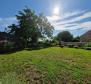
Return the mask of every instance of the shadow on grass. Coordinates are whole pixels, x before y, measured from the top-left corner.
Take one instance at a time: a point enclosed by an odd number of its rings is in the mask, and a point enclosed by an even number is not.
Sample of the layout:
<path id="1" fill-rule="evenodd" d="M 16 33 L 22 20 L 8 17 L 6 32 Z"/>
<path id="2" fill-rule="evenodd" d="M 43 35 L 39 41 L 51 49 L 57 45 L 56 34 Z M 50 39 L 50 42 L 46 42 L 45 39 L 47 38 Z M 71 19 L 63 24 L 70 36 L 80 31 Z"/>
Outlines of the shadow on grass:
<path id="1" fill-rule="evenodd" d="M 40 49 L 50 48 L 48 47 L 35 47 L 33 48 L 25 48 L 24 50 L 32 51 L 33 50 L 42 50 Z"/>
<path id="2" fill-rule="evenodd" d="M 38 50 L 49 48 L 50 47 L 34 47 L 32 48 L 26 48 L 18 49 L 6 50 L 0 50 L 0 55 L 10 54 L 14 53 L 25 50 L 29 51 Z"/>
<path id="3" fill-rule="evenodd" d="M 9 54 L 15 53 L 21 51 L 25 49 L 15 49 L 17 50 L 14 49 L 12 50 L 0 50 L 0 55 Z"/>

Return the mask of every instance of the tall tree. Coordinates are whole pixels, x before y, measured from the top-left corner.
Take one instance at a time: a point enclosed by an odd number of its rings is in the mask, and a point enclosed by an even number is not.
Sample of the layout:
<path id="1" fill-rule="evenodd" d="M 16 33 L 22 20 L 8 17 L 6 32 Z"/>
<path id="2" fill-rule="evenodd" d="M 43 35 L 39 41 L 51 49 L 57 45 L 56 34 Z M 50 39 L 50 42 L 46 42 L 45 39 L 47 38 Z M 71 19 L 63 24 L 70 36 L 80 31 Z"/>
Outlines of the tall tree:
<path id="1" fill-rule="evenodd" d="M 25 8 L 25 9 L 22 10 L 24 11 L 19 11 L 19 13 L 20 14 L 16 15 L 17 21 L 18 19 L 18 24 L 17 25 L 13 24 L 14 25 L 9 26 L 10 30 L 10 32 L 16 36 L 19 40 L 22 40 L 19 42 L 23 43 L 23 46 L 26 47 L 27 47 L 27 42 L 30 41 L 31 45 L 34 46 L 37 44 L 39 38 L 42 37 L 51 37 L 53 33 L 54 28 L 53 27 L 48 21 L 46 17 L 44 17 L 41 13 L 39 16 L 35 14 L 35 12 L 29 8 Z"/>
<path id="2" fill-rule="evenodd" d="M 42 13 L 41 15 L 40 13 L 38 22 L 39 26 L 39 29 L 41 33 L 42 36 L 45 37 L 51 37 L 53 34 L 54 27 L 49 23 L 47 18 L 45 16 L 44 17 Z"/>

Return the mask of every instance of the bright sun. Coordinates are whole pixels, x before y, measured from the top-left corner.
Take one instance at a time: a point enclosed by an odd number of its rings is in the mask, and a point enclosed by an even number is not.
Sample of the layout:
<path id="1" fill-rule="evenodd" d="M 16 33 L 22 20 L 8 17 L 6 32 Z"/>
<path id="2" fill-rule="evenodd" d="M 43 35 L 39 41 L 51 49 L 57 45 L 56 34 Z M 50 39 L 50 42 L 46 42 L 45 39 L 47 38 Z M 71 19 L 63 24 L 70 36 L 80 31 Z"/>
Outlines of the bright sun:
<path id="1" fill-rule="evenodd" d="M 53 13 L 55 15 L 59 15 L 59 7 L 55 7 Z"/>

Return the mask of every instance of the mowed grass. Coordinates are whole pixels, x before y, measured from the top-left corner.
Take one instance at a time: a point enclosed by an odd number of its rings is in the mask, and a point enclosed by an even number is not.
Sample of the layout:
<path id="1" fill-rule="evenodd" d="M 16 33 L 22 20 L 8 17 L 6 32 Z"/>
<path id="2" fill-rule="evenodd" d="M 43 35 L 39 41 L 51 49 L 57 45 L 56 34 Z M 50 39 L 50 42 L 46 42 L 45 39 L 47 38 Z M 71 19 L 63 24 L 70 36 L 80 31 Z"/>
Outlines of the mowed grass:
<path id="1" fill-rule="evenodd" d="M 53 47 L 49 48 L 37 50 L 33 50 L 31 51 L 25 50 L 21 51 L 11 54 L 0 55 L 0 83 L 3 84 L 91 84 L 91 51 L 84 50 L 80 49 L 68 48 Z"/>

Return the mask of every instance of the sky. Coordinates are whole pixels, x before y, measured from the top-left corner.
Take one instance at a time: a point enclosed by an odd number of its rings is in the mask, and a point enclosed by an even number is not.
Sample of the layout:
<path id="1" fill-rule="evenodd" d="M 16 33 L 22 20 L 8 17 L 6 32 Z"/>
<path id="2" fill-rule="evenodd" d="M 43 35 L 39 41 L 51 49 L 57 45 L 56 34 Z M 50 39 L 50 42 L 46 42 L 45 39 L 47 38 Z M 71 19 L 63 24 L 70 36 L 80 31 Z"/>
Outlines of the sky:
<path id="1" fill-rule="evenodd" d="M 75 36 L 79 36 L 86 32 L 87 31 L 91 29 L 91 0 L 0 0 L 0 31 L 4 31 L 7 26 L 17 22 L 15 15 L 19 14 L 18 13 L 18 11 L 22 10 L 25 6 L 27 6 L 34 10 L 37 13 L 35 14 L 43 13 L 47 18 L 49 22 L 53 25 L 55 29 L 54 34 L 55 35 L 60 32 L 63 31 L 69 31 Z"/>

